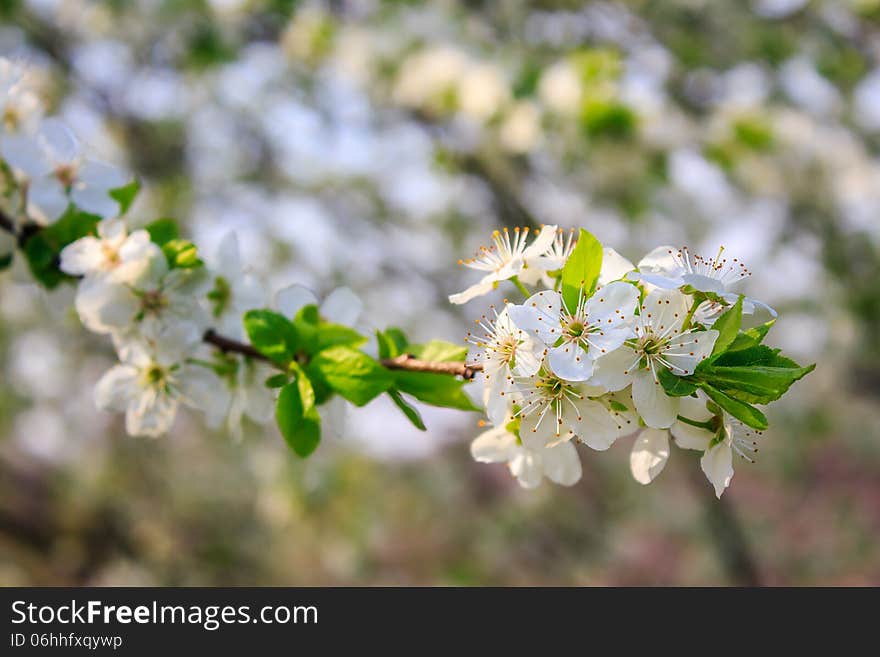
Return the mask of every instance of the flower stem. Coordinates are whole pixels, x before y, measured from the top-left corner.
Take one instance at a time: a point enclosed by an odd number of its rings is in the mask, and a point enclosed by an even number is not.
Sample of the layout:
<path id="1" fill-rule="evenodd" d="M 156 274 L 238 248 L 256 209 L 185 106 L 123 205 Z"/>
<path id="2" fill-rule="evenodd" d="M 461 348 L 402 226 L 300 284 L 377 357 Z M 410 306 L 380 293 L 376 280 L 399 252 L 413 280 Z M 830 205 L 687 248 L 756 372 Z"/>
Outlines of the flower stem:
<path id="1" fill-rule="evenodd" d="M 529 291 L 524 285 L 518 278 L 518 276 L 513 276 L 510 280 L 517 288 L 522 295 L 523 295 L 524 299 L 528 299 L 531 295 Z"/>
<path id="2" fill-rule="evenodd" d="M 698 308 L 703 302 L 705 299 L 702 294 L 696 293 L 693 298 L 693 303 L 685 318 L 680 332 L 686 332 L 691 326 L 692 320 L 695 313 Z"/>

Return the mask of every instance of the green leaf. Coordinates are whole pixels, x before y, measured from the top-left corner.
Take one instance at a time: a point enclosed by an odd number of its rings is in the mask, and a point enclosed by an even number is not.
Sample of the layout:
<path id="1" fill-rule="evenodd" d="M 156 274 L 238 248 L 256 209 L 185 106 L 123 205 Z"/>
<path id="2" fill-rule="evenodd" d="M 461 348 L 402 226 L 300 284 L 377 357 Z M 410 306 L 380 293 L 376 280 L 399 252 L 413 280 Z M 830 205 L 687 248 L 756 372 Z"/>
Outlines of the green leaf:
<path id="1" fill-rule="evenodd" d="M 746 335 L 754 339 L 758 344 L 762 343 L 770 329 L 775 323 L 777 319 L 774 318 L 763 324 L 749 329 L 744 332 Z"/>
<path id="2" fill-rule="evenodd" d="M 782 367 L 797 368 L 801 367 L 795 361 L 780 355 L 780 350 L 761 345 L 755 345 L 749 348 L 733 351 L 729 350 L 710 365 L 716 367 L 741 366 L 760 365 L 774 367 Z"/>
<path id="3" fill-rule="evenodd" d="M 342 325 L 322 321 L 319 325 L 317 337 L 317 348 L 319 351 L 334 346 L 348 346 L 354 348 L 358 347 L 367 342 L 367 338 L 352 328 Z"/>
<path id="4" fill-rule="evenodd" d="M 273 311 L 267 310 L 252 310 L 245 313 L 243 320 L 245 330 L 252 346 L 269 359 L 284 366 L 295 357 L 298 343 L 296 330 L 293 324 L 283 316 Z"/>
<path id="5" fill-rule="evenodd" d="M 298 348 L 311 355 L 318 351 L 318 340 L 319 324 L 320 320 L 317 306 L 313 304 L 309 304 L 299 309 L 292 322 L 296 330 L 298 341 Z"/>
<path id="6" fill-rule="evenodd" d="M 120 208 L 119 215 L 122 216 L 127 212 L 135 199 L 141 188 L 140 182 L 136 178 L 132 182 L 120 187 L 109 190 L 109 196 L 118 202 Z"/>
<path id="7" fill-rule="evenodd" d="M 768 425 L 767 419 L 761 411 L 748 403 L 737 400 L 708 384 L 703 384 L 702 388 L 710 398 L 728 413 L 754 429 L 762 431 L 766 429 Z"/>
<path id="8" fill-rule="evenodd" d="M 355 405 L 362 406 L 392 386 L 393 379 L 389 371 L 377 361 L 364 353 L 346 346 L 334 346 L 319 352 L 310 364 L 319 371 L 330 388 Z"/>
<path id="9" fill-rule="evenodd" d="M 265 386 L 271 389 L 280 388 L 287 384 L 290 378 L 284 373 L 280 373 L 268 377 L 265 381 Z"/>
<path id="10" fill-rule="evenodd" d="M 739 333 L 727 349 L 727 352 L 734 352 L 748 349 L 760 345 L 768 332 L 775 322 L 775 318 L 766 323 Z"/>
<path id="11" fill-rule="evenodd" d="M 410 353 L 419 359 L 427 361 L 438 362 L 459 362 L 463 361 L 467 358 L 468 348 L 465 346 L 438 340 L 433 340 L 423 345 L 410 345 L 406 348 L 406 352 Z"/>
<path id="12" fill-rule="evenodd" d="M 420 430 L 425 431 L 426 427 L 418 410 L 406 401 L 398 390 L 392 388 L 388 390 L 388 394 L 397 406 L 411 422 L 415 426 Z"/>
<path id="13" fill-rule="evenodd" d="M 394 358 L 406 352 L 408 340 L 400 329 L 392 327 L 382 331 L 377 331 L 376 334 L 379 351 L 379 358 L 386 359 Z"/>
<path id="14" fill-rule="evenodd" d="M 805 368 L 757 366 L 713 367 L 707 368 L 701 375 L 705 382 L 718 389 L 722 390 L 731 397 L 749 403 L 767 404 L 778 399 L 787 392 L 791 385 L 813 371 L 814 365 Z"/>
<path id="15" fill-rule="evenodd" d="M 180 239 L 172 239 L 162 245 L 162 250 L 166 257 L 171 268 L 190 269 L 200 267 L 204 264 L 198 256 L 197 248 L 191 241 Z"/>
<path id="16" fill-rule="evenodd" d="M 581 228 L 576 246 L 566 263 L 562 271 L 562 294 L 564 302 L 568 309 L 572 311 L 576 308 L 581 289 L 583 289 L 587 297 L 591 295 L 595 289 L 602 264 L 603 252 L 601 243 L 588 231 Z"/>
<path id="17" fill-rule="evenodd" d="M 717 319 L 712 328 L 719 332 L 712 354 L 712 359 L 724 353 L 737 337 L 741 325 L 742 315 L 742 306 L 744 297 L 740 295 L 736 303 Z"/>
<path id="18" fill-rule="evenodd" d="M 466 382 L 445 374 L 425 372 L 417 372 L 405 370 L 393 370 L 393 377 L 397 388 L 412 395 L 417 399 L 431 405 L 470 411 L 475 411 L 479 410 L 464 392 L 463 388 Z"/>
<path id="19" fill-rule="evenodd" d="M 179 228 L 176 220 L 169 218 L 162 218 L 152 222 L 145 227 L 149 234 L 152 242 L 156 244 L 160 247 L 171 241 L 179 238 Z"/>
<path id="20" fill-rule="evenodd" d="M 698 382 L 696 382 L 690 377 L 684 377 L 678 376 L 667 369 L 661 368 L 658 372 L 658 379 L 663 387 L 668 396 L 681 397 L 692 395 L 698 388 Z"/>
<path id="21" fill-rule="evenodd" d="M 276 420 L 279 428 L 285 440 L 297 455 L 304 458 L 314 452 L 320 441 L 320 417 L 315 406 L 315 398 L 309 379 L 303 372 L 299 370 L 296 380 L 284 386 L 281 390 L 276 406 Z"/>
<path id="22" fill-rule="evenodd" d="M 0 255 L 0 272 L 10 267 L 13 261 L 14 255 L 13 253 L 7 253 L 9 254 Z"/>
<path id="23" fill-rule="evenodd" d="M 81 238 L 94 233 L 97 224 L 101 217 L 83 212 L 71 204 L 62 216 L 54 223 L 33 234 L 25 243 L 23 250 L 33 276 L 47 288 L 52 289 L 62 282 L 74 280 L 74 278 L 66 275 L 59 268 L 60 252 L 69 244 Z"/>

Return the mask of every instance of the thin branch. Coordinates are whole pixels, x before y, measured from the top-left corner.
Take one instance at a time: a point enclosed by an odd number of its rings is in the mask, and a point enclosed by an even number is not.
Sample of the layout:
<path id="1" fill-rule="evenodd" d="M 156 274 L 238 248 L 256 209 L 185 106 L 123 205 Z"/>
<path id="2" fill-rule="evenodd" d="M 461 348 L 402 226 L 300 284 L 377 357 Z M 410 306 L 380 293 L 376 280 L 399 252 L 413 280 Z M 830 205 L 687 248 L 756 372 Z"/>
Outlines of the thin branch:
<path id="1" fill-rule="evenodd" d="M 479 364 L 469 364 L 462 362 L 438 362 L 421 360 L 410 354 L 404 354 L 392 359 L 380 359 L 381 364 L 388 369 L 433 373 L 455 376 L 460 376 L 466 380 L 471 380 L 483 367 Z M 216 347 L 225 353 L 236 353 L 262 361 L 268 361 L 268 359 L 251 345 L 222 336 L 212 329 L 207 331 L 203 337 L 203 341 Z"/>

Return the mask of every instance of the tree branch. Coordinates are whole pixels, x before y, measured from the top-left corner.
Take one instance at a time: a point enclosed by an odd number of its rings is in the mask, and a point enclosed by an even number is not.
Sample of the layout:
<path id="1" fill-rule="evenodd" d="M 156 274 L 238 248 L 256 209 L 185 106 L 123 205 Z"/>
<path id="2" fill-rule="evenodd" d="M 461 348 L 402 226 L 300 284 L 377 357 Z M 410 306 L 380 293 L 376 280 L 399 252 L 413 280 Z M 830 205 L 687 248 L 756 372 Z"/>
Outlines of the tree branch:
<path id="1" fill-rule="evenodd" d="M 388 369 L 433 373 L 455 376 L 460 376 L 466 380 L 471 380 L 483 367 L 479 364 L 469 364 L 462 362 L 438 362 L 421 360 L 410 354 L 403 354 L 395 358 L 379 360 L 381 364 Z M 218 348 L 225 353 L 237 353 L 254 359 L 268 362 L 268 359 L 251 345 L 228 338 L 211 329 L 204 334 L 203 341 Z"/>

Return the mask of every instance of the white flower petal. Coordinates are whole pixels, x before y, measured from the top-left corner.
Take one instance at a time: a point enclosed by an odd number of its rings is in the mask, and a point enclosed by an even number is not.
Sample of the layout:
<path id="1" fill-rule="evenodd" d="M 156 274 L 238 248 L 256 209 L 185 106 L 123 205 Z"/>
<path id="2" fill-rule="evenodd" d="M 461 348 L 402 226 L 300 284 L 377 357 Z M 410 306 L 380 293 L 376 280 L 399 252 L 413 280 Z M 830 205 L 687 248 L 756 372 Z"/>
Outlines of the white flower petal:
<path id="1" fill-rule="evenodd" d="M 478 283 L 469 287 L 462 292 L 448 296 L 450 303 L 458 305 L 466 303 L 474 298 L 487 294 L 494 290 L 499 278 L 496 274 L 488 274 Z"/>
<path id="2" fill-rule="evenodd" d="M 610 247 L 603 248 L 603 259 L 598 281 L 598 285 L 603 286 L 623 278 L 628 273 L 634 270 L 635 266 L 627 259 Z"/>
<path id="3" fill-rule="evenodd" d="M 649 427 L 658 428 L 669 428 L 675 420 L 677 415 L 679 402 L 678 398 L 669 397 L 660 384 L 655 381 L 651 373 L 646 370 L 641 370 L 634 377 L 632 387 L 632 393 L 635 406 L 639 414 Z"/>
<path id="4" fill-rule="evenodd" d="M 32 179 L 40 178 L 50 173 L 52 169 L 51 163 L 46 157 L 37 141 L 32 137 L 20 134 L 3 136 L 0 140 L 0 154 L 11 167 L 22 172 Z"/>
<path id="5" fill-rule="evenodd" d="M 651 483 L 660 473 L 664 468 L 670 454 L 668 435 L 668 430 L 648 428 L 642 431 L 634 442 L 630 457 L 630 465 L 632 474 L 635 480 L 644 485 Z"/>
<path id="6" fill-rule="evenodd" d="M 663 351 L 663 358 L 671 364 L 671 371 L 678 376 L 687 376 L 693 374 L 698 364 L 710 356 L 714 348 L 715 343 L 719 335 L 718 331 L 712 329 L 704 331 L 693 331 L 677 335 L 671 338 Z"/>
<path id="7" fill-rule="evenodd" d="M 530 336 L 548 345 L 553 345 L 561 334 L 560 322 L 561 296 L 556 292 L 548 290 L 535 293 L 521 305 L 509 305 L 507 309 L 513 324 Z"/>
<path id="8" fill-rule="evenodd" d="M 639 296 L 639 289 L 632 284 L 620 281 L 615 281 L 599 289 L 586 301 L 585 306 L 587 317 L 591 325 L 597 325 L 602 329 L 615 327 L 631 322 L 634 316 Z"/>
<path id="9" fill-rule="evenodd" d="M 677 290 L 655 290 L 648 295 L 643 304 L 640 319 L 644 325 L 649 325 L 653 328 L 653 332 L 658 335 L 670 335 L 679 332 L 687 312 L 688 297 Z"/>
<path id="10" fill-rule="evenodd" d="M 582 478 L 582 466 L 575 445 L 569 442 L 550 448 L 546 448 L 540 453 L 543 466 L 544 475 L 556 484 L 567 486 L 572 486 Z"/>
<path id="11" fill-rule="evenodd" d="M 538 235 L 534 240 L 531 245 L 524 250 L 522 256 L 524 260 L 528 260 L 534 258 L 544 255 L 551 247 L 556 239 L 557 229 L 557 225 L 544 225 Z"/>
<path id="12" fill-rule="evenodd" d="M 578 412 L 576 413 L 572 410 L 563 414 L 563 421 L 569 426 L 579 439 L 591 448 L 598 451 L 603 451 L 609 448 L 622 433 L 622 429 L 616 417 L 602 404 L 593 400 L 586 399 L 577 402 Z"/>
<path id="13" fill-rule="evenodd" d="M 543 466 L 540 456 L 535 452 L 528 450 L 522 450 L 509 462 L 509 468 L 512 474 L 516 477 L 518 482 L 523 488 L 532 489 L 540 485 L 544 475 Z"/>
<path id="14" fill-rule="evenodd" d="M 727 441 L 722 441 L 707 450 L 701 459 L 701 467 L 707 478 L 712 484 L 715 490 L 716 496 L 720 498 L 725 489 L 729 486 L 731 480 L 734 473 L 732 462 L 732 451 Z"/>
<path id="15" fill-rule="evenodd" d="M 631 383 L 639 360 L 634 350 L 626 346 L 622 346 L 617 349 L 601 357 L 596 360 L 594 374 L 590 381 L 591 384 L 602 386 L 612 392 L 621 390 Z"/>
<path id="16" fill-rule="evenodd" d="M 361 313 L 363 304 L 359 297 L 348 287 L 341 287 L 332 291 L 325 299 L 321 305 L 320 310 L 321 315 L 326 319 L 332 322 L 349 326 L 353 325 L 357 320 Z"/>
<path id="17" fill-rule="evenodd" d="M 68 245 L 61 251 L 59 268 L 64 272 L 73 276 L 82 276 L 99 270 L 104 262 L 104 257 L 101 240 L 88 235 Z"/>
<path id="18" fill-rule="evenodd" d="M 550 368 L 558 377 L 568 381 L 586 381 L 593 375 L 593 359 L 578 345 L 571 343 L 567 343 L 550 349 L 547 357 Z"/>
<path id="19" fill-rule="evenodd" d="M 94 390 L 96 407 L 102 410 L 109 410 L 122 411 L 126 409 L 129 401 L 137 392 L 138 369 L 126 364 L 118 364 L 107 371 L 97 383 Z"/>
<path id="20" fill-rule="evenodd" d="M 126 411 L 126 431 L 133 436 L 157 437 L 167 433 L 173 423 L 177 413 L 178 401 L 166 394 L 157 394 L 152 390 L 146 390 L 138 397 L 131 400 Z"/>
<path id="21" fill-rule="evenodd" d="M 507 462 L 513 459 L 522 448 L 517 445 L 516 437 L 503 426 L 496 426 L 486 431 L 473 440 L 470 447 L 471 455 L 476 461 L 484 463 L 494 463 Z"/>
<path id="22" fill-rule="evenodd" d="M 317 296 L 309 289 L 301 285 L 296 284 L 284 288 L 280 290 L 275 294 L 274 305 L 281 314 L 291 318 L 295 316 L 302 307 L 309 305 L 317 305 L 318 301 Z"/>

